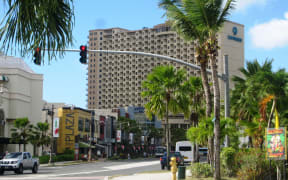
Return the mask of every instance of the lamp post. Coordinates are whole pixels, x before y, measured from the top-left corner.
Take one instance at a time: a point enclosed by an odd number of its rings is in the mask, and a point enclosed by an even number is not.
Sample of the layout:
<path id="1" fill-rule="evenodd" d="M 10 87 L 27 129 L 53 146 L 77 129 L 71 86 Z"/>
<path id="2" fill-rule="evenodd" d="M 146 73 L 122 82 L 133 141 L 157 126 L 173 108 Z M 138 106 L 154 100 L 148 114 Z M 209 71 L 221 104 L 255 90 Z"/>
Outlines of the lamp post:
<path id="1" fill-rule="evenodd" d="M 54 165 L 53 159 L 52 156 L 53 149 L 54 143 L 53 133 L 54 119 L 54 105 L 53 103 L 51 109 L 49 108 L 45 108 L 41 109 L 48 112 L 46 113 L 51 116 L 51 132 L 50 147 L 50 156 L 48 164 L 50 165 Z"/>

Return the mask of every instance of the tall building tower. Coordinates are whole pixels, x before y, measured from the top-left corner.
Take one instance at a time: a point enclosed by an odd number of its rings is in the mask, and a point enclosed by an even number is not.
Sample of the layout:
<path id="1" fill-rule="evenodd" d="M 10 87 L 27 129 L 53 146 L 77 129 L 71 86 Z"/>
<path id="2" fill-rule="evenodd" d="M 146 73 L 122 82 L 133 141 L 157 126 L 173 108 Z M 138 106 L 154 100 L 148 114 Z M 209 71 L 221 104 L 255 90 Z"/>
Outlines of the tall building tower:
<path id="1" fill-rule="evenodd" d="M 114 108 L 130 106 L 142 106 L 148 101 L 140 96 L 142 82 L 155 66 L 170 64 L 177 68 L 182 68 L 183 65 L 158 58 L 136 55 L 113 54 L 103 53 L 89 53 L 88 82 L 88 94 L 87 107 L 90 109 L 99 109 Z M 160 24 L 150 28 L 145 28 L 138 30 L 132 31 L 120 28 L 98 29 L 89 31 L 89 50 L 108 50 L 129 51 L 146 52 L 164 55 L 182 60 L 193 64 L 197 64 L 194 54 L 195 54 L 194 43 L 187 43 L 174 32 L 170 28 L 167 24 Z M 239 75 L 238 69 L 244 66 L 244 26 L 233 22 L 227 21 L 218 36 L 221 49 L 219 50 L 218 69 L 219 74 L 224 72 L 223 61 L 223 55 L 228 53 L 229 59 L 229 70 L 230 76 Z M 184 67 L 191 76 L 199 76 L 200 72 L 189 67 Z M 220 82 L 221 95 L 223 95 L 224 87 L 223 82 Z"/>

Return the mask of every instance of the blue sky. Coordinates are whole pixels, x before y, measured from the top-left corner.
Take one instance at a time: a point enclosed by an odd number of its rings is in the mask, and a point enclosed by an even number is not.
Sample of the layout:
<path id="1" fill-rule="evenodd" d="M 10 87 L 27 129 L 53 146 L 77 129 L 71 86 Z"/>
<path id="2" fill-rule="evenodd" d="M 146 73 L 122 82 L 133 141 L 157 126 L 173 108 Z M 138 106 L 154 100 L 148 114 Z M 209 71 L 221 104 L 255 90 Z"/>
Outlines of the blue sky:
<path id="1" fill-rule="evenodd" d="M 288 48 L 288 0 L 238 0 L 236 7 L 229 19 L 245 26 L 245 61 L 248 60 L 258 59 L 261 63 L 267 58 L 274 58 L 273 66 L 275 70 L 288 67 L 288 60 L 287 56 Z M 144 27 L 152 27 L 165 21 L 163 17 L 164 11 L 158 8 L 158 0 L 75 0 L 74 4 L 75 8 L 75 25 L 73 33 L 74 43 L 73 49 L 78 49 L 81 44 L 87 44 L 88 38 L 88 31 L 92 29 L 118 27 L 134 30 L 140 29 Z M 86 107 L 87 80 L 86 79 L 86 66 L 79 63 L 79 53 L 66 53 L 65 57 L 54 60 L 49 64 L 40 67 L 33 64 L 31 56 L 23 58 L 28 65 L 36 72 L 44 75 L 43 90 L 43 99 L 49 102 L 63 102 L 67 104 L 73 104 L 79 107 Z M 2 18 L 6 8 L 2 6 L 0 9 L 0 18 Z"/>

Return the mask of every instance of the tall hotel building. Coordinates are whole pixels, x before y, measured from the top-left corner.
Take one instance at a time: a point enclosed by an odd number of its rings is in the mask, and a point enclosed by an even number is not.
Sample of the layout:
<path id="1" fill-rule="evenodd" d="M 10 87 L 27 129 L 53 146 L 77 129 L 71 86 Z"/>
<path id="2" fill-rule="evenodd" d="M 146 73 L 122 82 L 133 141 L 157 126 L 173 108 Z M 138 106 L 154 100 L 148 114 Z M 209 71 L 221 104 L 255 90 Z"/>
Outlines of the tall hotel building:
<path id="1" fill-rule="evenodd" d="M 191 76 L 200 76 L 200 71 L 169 61 L 157 58 L 137 55 L 97 53 L 89 53 L 88 82 L 88 96 L 87 105 L 89 109 L 103 109 L 133 106 L 143 106 L 148 100 L 141 97 L 141 83 L 155 66 L 170 64 L 178 68 L 184 67 Z M 138 30 L 129 30 L 120 28 L 98 29 L 89 31 L 89 50 L 106 50 L 129 51 L 145 52 L 163 55 L 183 60 L 189 63 L 196 64 L 194 43 L 187 43 L 182 39 L 166 24 L 160 24 L 150 28 L 145 28 Z M 229 56 L 229 68 L 230 78 L 234 75 L 239 75 L 238 69 L 244 66 L 244 26 L 233 22 L 227 21 L 218 36 L 220 47 L 218 61 L 218 73 L 224 73 L 223 60 L 223 55 L 226 54 Z M 224 85 L 220 79 L 221 95 L 223 99 Z"/>

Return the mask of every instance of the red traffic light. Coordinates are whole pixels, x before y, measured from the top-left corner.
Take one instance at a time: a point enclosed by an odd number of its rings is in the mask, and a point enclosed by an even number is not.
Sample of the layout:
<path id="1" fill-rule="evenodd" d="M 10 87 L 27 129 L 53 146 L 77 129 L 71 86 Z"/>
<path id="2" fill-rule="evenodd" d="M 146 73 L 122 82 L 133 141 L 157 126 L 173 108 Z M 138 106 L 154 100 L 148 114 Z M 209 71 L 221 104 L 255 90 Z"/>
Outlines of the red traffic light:
<path id="1" fill-rule="evenodd" d="M 38 53 L 40 52 L 40 48 L 38 47 L 34 50 Z"/>
<path id="2" fill-rule="evenodd" d="M 80 50 L 82 51 L 86 51 L 86 46 L 82 46 L 84 45 L 80 46 Z"/>

